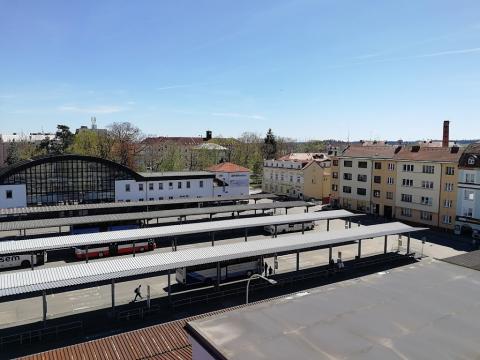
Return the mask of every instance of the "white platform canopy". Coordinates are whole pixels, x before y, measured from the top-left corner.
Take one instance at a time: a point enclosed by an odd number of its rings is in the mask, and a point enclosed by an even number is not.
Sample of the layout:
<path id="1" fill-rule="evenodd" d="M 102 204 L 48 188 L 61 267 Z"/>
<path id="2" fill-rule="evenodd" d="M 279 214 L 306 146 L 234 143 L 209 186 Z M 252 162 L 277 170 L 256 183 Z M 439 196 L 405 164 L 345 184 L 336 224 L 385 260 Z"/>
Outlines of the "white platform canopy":
<path id="1" fill-rule="evenodd" d="M 298 235 L 284 236 L 274 240 L 270 239 L 242 242 L 211 247 L 194 248 L 165 253 L 157 253 L 133 257 L 126 257 L 59 267 L 38 269 L 33 271 L 23 271 L 0 274 L 0 297 L 16 295 L 82 285 L 156 273 L 188 266 L 220 262 L 234 259 L 297 251 L 304 251 L 323 246 L 344 244 L 352 241 L 368 239 L 389 235 L 414 232 L 423 229 L 409 226 L 398 222 L 360 227 L 346 230 Z"/>
<path id="2" fill-rule="evenodd" d="M 6 241 L 0 242 L 0 255 L 28 253 L 33 252 L 82 246 L 127 242 L 131 242 L 140 240 L 179 236 L 192 234 L 258 227 L 269 225 L 275 225 L 325 220 L 344 218 L 350 218 L 359 215 L 343 210 L 334 210 L 332 211 L 327 211 L 286 215 L 268 216 L 206 222 L 155 227 L 136 229 L 84 234 Z"/>

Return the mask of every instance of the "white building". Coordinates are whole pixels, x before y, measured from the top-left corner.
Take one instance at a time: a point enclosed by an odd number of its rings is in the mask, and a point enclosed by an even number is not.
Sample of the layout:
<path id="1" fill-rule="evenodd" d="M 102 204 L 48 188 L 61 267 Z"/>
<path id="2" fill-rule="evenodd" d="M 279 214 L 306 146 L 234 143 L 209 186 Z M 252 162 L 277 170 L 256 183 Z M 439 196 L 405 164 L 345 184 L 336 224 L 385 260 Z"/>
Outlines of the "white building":
<path id="1" fill-rule="evenodd" d="M 457 206 L 455 228 L 456 233 L 464 233 L 471 234 L 475 237 L 480 237 L 480 143 L 468 145 L 461 157 L 459 163 L 458 191 L 457 194 Z"/>
<path id="2" fill-rule="evenodd" d="M 228 162 L 223 162 L 208 168 L 208 171 L 213 173 L 218 181 L 214 185 L 214 196 L 227 196 L 248 195 L 249 191 L 250 169 Z"/>

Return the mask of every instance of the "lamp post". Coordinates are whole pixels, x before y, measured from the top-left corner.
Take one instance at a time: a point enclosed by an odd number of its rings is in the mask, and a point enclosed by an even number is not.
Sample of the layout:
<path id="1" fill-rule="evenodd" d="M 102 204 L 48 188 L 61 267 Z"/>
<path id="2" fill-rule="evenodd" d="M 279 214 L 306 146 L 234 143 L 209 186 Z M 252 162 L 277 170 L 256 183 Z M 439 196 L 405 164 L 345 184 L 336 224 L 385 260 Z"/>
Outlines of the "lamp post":
<path id="1" fill-rule="evenodd" d="M 264 276 L 263 276 L 260 274 L 254 274 L 247 280 L 246 291 L 246 304 L 250 303 L 249 302 L 249 289 L 250 281 L 254 279 L 260 278 L 266 281 L 272 285 L 278 284 L 277 283 L 277 281 L 272 279 L 269 279 Z"/>

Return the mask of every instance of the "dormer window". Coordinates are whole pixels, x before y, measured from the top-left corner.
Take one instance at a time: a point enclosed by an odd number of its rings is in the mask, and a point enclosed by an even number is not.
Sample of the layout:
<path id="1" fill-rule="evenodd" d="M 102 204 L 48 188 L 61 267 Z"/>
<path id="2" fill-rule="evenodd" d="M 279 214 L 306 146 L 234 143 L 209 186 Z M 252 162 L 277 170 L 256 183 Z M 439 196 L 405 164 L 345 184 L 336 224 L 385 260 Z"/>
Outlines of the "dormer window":
<path id="1" fill-rule="evenodd" d="M 475 158 L 472 156 L 468 158 L 468 165 L 475 165 Z"/>

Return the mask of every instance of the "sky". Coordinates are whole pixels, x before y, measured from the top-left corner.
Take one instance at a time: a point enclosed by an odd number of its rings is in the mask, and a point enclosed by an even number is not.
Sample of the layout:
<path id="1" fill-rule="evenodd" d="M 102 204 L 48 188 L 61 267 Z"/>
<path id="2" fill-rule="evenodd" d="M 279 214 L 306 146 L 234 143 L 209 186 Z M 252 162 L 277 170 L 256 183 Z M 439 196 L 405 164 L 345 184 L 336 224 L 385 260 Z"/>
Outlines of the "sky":
<path id="1" fill-rule="evenodd" d="M 147 135 L 176 136 L 199 136 L 209 129 L 216 136 L 239 136 L 245 131 L 265 134 L 269 127 L 278 135 L 302 140 L 335 138 L 344 140 L 375 139 L 440 139 L 443 119 L 451 120 L 451 139 L 480 138 L 480 1 L 476 0 L 254 0 L 101 1 L 0 0 L 0 133 L 54 131 L 57 124 L 67 124 L 73 129 L 90 123 L 90 118 L 95 115 L 99 128 L 115 122 L 128 121 L 136 125 Z"/>

